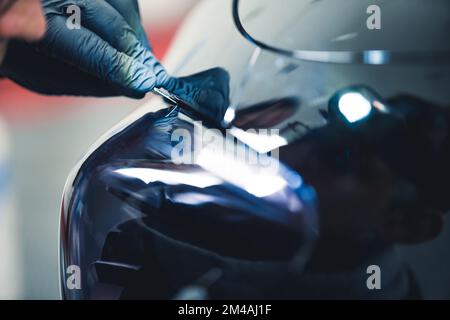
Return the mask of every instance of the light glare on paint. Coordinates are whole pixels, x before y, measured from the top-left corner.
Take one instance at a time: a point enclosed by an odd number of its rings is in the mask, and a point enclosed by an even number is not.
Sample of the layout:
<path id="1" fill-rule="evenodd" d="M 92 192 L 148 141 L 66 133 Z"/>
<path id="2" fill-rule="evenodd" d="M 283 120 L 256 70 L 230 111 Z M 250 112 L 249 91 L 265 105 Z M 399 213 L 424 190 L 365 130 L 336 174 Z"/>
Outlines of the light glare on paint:
<path id="1" fill-rule="evenodd" d="M 352 93 L 347 93 L 342 96 L 339 100 L 339 110 L 344 117 L 351 123 L 353 123 L 362 120 L 370 114 L 372 107 L 370 103 L 362 94 L 354 92 L 350 92 Z"/>

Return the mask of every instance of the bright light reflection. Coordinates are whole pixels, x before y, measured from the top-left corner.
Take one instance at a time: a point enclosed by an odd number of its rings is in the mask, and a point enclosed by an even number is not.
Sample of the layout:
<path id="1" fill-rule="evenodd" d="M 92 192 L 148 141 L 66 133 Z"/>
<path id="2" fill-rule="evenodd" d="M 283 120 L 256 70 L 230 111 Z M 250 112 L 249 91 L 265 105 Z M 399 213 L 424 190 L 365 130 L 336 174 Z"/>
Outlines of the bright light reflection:
<path id="1" fill-rule="evenodd" d="M 137 178 L 147 184 L 158 181 L 170 185 L 177 185 L 181 184 L 188 185 L 200 188 L 204 188 L 220 184 L 222 180 L 213 176 L 201 172 L 191 173 L 179 172 L 163 170 L 148 168 L 125 168 L 113 171 L 116 173 L 129 177 Z"/>
<path id="2" fill-rule="evenodd" d="M 232 122 L 235 118 L 235 109 L 233 108 L 228 108 L 224 116 L 224 122 L 228 124 Z"/>
<path id="3" fill-rule="evenodd" d="M 237 161 L 230 156 L 204 148 L 202 149 L 197 158 L 197 164 L 202 167 L 220 177 L 224 180 L 242 188 L 251 194 L 258 197 L 265 197 L 273 194 L 283 189 L 287 186 L 286 180 L 272 171 L 260 168 L 255 170 L 241 162 Z"/>
<path id="4" fill-rule="evenodd" d="M 191 193 L 184 193 L 173 196 L 173 201 L 177 203 L 181 203 L 189 205 L 198 205 L 217 202 L 219 201 L 217 197 L 210 195 L 203 194 L 190 192 Z"/>
<path id="5" fill-rule="evenodd" d="M 350 92 L 352 93 L 347 93 L 342 96 L 339 100 L 339 109 L 340 111 L 350 123 L 353 123 L 361 120 L 369 115 L 372 109 L 371 104 L 362 94 L 355 92 Z"/>
<path id="6" fill-rule="evenodd" d="M 249 132 L 243 130 L 238 128 L 231 128 L 230 130 L 231 134 L 237 138 L 241 141 L 249 146 L 256 151 L 260 153 L 266 153 L 271 151 L 277 148 L 287 145 L 287 140 L 281 136 L 274 134 L 261 134 Z"/>
<path id="7" fill-rule="evenodd" d="M 389 62 L 390 57 L 389 53 L 381 50 L 371 50 L 373 51 L 368 51 L 364 53 L 364 62 L 368 64 L 376 65 L 380 65 L 385 64 Z"/>

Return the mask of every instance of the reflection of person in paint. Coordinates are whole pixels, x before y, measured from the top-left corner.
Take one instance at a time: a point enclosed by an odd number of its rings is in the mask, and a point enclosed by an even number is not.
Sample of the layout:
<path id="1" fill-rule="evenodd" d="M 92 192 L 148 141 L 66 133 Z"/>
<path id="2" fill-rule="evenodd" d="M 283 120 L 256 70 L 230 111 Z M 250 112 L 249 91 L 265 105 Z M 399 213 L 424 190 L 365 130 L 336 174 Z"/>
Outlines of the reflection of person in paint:
<path id="1" fill-rule="evenodd" d="M 280 159 L 301 173 L 306 182 L 314 187 L 318 195 L 320 212 L 320 239 L 306 269 L 315 273 L 325 273 L 329 276 L 346 274 L 351 276 L 337 283 L 346 287 L 349 291 L 339 294 L 361 297 L 371 294 L 375 297 L 420 298 L 421 294 L 412 271 L 396 256 L 395 246 L 421 244 L 436 239 L 444 228 L 445 216 L 449 209 L 447 190 L 450 134 L 450 114 L 447 107 L 442 107 L 413 96 L 403 95 L 388 99 L 386 104 L 399 113 L 408 114 L 408 126 L 390 126 L 387 118 L 382 115 L 371 117 L 357 133 L 355 127 L 346 131 L 338 124 L 332 123 L 322 128 L 310 131 L 302 140 L 282 148 L 280 152 Z M 355 292 L 350 291 L 352 284 L 349 278 L 360 280 L 366 273 L 352 274 L 357 269 L 367 269 L 367 288 L 372 290 L 381 287 L 380 291 L 367 292 L 361 281 L 354 286 Z M 372 135 L 376 134 L 379 140 L 364 140 L 362 128 L 368 137 L 369 127 Z M 405 112 L 414 109 L 414 114 Z M 324 283 L 325 288 L 331 289 L 329 285 Z"/>

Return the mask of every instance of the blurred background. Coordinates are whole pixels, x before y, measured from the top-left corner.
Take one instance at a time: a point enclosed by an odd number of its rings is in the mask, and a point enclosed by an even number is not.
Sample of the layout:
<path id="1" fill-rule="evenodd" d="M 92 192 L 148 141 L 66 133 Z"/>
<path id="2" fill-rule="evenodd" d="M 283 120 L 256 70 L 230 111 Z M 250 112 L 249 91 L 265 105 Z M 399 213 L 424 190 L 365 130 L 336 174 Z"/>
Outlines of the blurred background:
<path id="1" fill-rule="evenodd" d="M 34 94 L 7 80 L 0 80 L 0 173 L 0 253 L 0 299 L 59 299 L 58 252 L 58 233 L 60 200 L 66 177 L 77 161 L 96 139 L 125 116 L 141 105 L 143 101 L 120 98 L 94 99 L 90 98 L 47 97 Z M 158 58 L 163 58 L 170 43 L 184 17 L 198 0 L 141 0 L 141 7 L 145 28 Z"/>

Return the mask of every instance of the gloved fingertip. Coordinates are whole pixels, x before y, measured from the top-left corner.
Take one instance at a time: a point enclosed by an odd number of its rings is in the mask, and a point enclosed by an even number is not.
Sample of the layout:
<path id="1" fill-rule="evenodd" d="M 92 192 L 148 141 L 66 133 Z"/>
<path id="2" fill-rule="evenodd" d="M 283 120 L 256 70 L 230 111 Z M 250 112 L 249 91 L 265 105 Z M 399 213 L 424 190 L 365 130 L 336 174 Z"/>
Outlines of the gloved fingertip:
<path id="1" fill-rule="evenodd" d="M 163 88 L 170 92 L 174 91 L 178 86 L 179 88 L 179 83 L 177 82 L 182 81 L 174 77 L 166 76 L 168 77 L 158 77 L 156 86 L 162 88 Z"/>
<path id="2" fill-rule="evenodd" d="M 138 89 L 143 92 L 147 92 L 151 91 L 155 88 L 157 80 L 155 75 L 152 70 L 147 70 L 141 77 L 138 81 L 139 85 L 138 84 Z"/>

